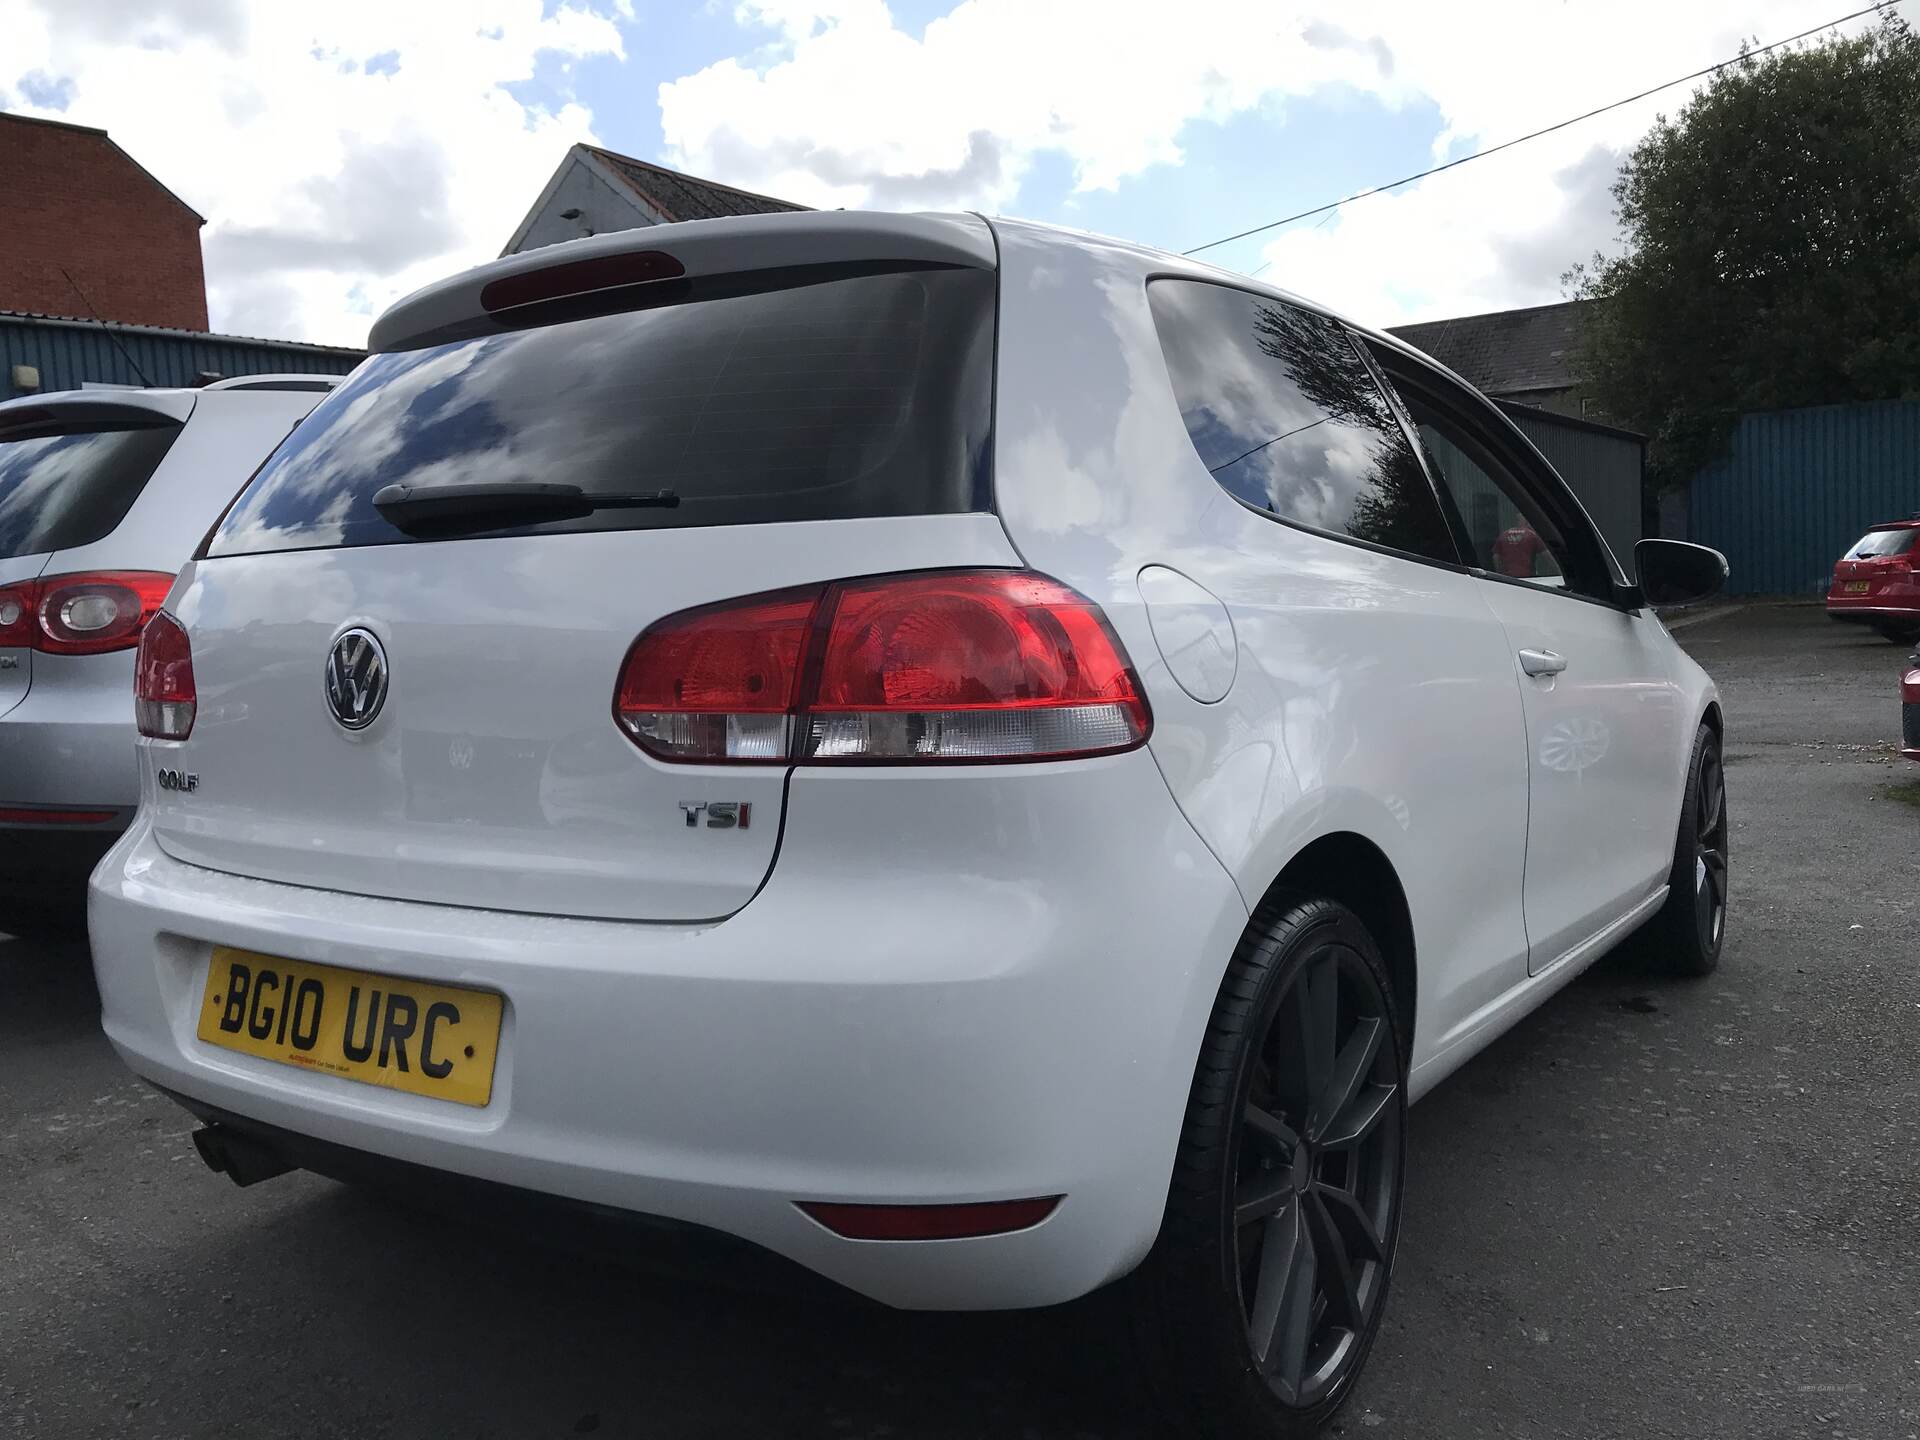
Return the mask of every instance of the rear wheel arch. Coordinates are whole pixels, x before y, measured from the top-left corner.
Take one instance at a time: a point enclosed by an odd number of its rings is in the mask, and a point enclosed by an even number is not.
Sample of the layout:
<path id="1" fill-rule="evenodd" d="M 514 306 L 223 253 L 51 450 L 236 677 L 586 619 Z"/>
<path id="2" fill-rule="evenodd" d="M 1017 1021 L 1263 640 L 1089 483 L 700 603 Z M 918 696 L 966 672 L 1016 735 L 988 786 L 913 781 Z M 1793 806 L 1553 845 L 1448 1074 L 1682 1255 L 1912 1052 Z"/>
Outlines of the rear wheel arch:
<path id="1" fill-rule="evenodd" d="M 1376 844 L 1356 832 L 1344 831 L 1318 836 L 1293 855 L 1253 908 L 1256 913 L 1281 890 L 1309 894 L 1336 901 L 1355 914 L 1369 930 L 1386 961 L 1401 1031 L 1399 1038 L 1403 1062 L 1410 1060 L 1418 998 L 1417 945 L 1406 893 L 1392 862 Z"/>
<path id="2" fill-rule="evenodd" d="M 1680 757 L 1680 784 L 1679 805 L 1676 811 L 1676 823 L 1679 809 L 1684 809 L 1694 753 L 1700 730 L 1704 727 L 1712 736 L 1716 747 L 1724 758 L 1725 740 L 1723 716 L 1718 699 L 1714 698 L 1707 701 L 1695 724 L 1684 736 Z"/>

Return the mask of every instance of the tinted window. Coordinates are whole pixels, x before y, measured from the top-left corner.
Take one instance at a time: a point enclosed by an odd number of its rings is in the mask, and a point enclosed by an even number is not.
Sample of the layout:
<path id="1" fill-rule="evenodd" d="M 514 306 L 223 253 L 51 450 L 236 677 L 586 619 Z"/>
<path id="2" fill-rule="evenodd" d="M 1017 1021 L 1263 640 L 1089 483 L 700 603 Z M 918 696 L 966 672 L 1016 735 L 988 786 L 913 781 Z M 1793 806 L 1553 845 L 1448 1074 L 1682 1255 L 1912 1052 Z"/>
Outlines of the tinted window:
<path id="1" fill-rule="evenodd" d="M 171 424 L 60 434 L 0 442 L 0 559 L 77 547 L 103 538 L 118 525 L 164 457 L 179 432 L 179 425 Z"/>
<path id="2" fill-rule="evenodd" d="M 1232 288 L 1200 282 L 1160 280 L 1148 287 L 1152 309 L 1183 419 L 1200 459 L 1223 488 L 1247 505 L 1283 520 L 1433 559 L 1457 562 L 1458 557 L 1443 515 L 1413 448 L 1366 361 L 1342 327 L 1310 312 Z"/>
<path id="3" fill-rule="evenodd" d="M 261 469 L 215 535 L 210 555 L 408 541 L 373 508 L 372 497 L 384 485 L 563 480 L 602 495 L 672 490 L 680 502 L 671 508 L 611 509 L 514 531 L 698 526 L 986 509 L 994 275 L 957 268 L 854 274 L 753 291 L 680 286 L 669 303 L 372 357 L 316 408 Z"/>
<path id="4" fill-rule="evenodd" d="M 1466 528 L 1471 564 L 1496 574 L 1557 587 L 1566 585 L 1565 546 L 1558 529 L 1533 507 L 1522 509 L 1525 493 L 1502 470 L 1485 464 L 1452 438 L 1442 424 L 1414 407 L 1419 434 L 1436 477 L 1449 492 Z"/>
<path id="5" fill-rule="evenodd" d="M 1905 554 L 1912 547 L 1915 536 L 1920 534 L 1920 530 L 1904 529 L 1872 530 L 1849 550 L 1846 558 L 1859 559 Z"/>

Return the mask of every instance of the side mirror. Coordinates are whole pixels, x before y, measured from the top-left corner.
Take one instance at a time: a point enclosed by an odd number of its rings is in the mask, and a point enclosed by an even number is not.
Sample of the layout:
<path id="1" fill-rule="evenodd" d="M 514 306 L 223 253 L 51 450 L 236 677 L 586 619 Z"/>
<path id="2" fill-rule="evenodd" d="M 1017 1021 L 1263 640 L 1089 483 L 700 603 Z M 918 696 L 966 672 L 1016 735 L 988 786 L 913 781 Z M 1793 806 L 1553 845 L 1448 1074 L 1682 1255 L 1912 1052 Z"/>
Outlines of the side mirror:
<path id="1" fill-rule="evenodd" d="M 1634 556 L 1639 586 L 1647 603 L 1662 607 L 1688 605 L 1708 598 L 1723 589 L 1729 574 L 1728 561 L 1722 553 L 1709 547 L 1668 539 L 1642 539 L 1635 544 Z"/>

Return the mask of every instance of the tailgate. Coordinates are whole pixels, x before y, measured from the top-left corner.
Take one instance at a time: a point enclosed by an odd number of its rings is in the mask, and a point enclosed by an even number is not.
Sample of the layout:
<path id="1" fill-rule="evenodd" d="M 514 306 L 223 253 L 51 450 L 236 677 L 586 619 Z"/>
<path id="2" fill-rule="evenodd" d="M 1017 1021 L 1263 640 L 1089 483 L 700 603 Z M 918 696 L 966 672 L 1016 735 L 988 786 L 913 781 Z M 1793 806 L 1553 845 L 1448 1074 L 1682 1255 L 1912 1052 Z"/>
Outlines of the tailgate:
<path id="1" fill-rule="evenodd" d="M 636 634 L 661 615 L 739 594 L 888 568 L 1018 564 L 996 518 L 977 514 L 701 529 L 579 533 L 231 557 L 196 563 L 170 605 L 191 633 L 199 715 L 187 741 L 146 744 L 144 796 L 159 845 L 178 859 L 238 874 L 370 895 L 564 915 L 682 921 L 723 917 L 747 903 L 762 882 L 778 845 L 786 769 L 780 766 L 686 766 L 653 761 L 625 737 L 612 716 L 617 672 Z M 355 732 L 336 720 L 323 673 L 336 636 L 354 626 L 373 633 L 387 656 L 387 694 L 373 723 Z M 751 807 L 744 827 L 690 826 L 682 806 L 721 802 Z M 158 787 L 159 769 L 195 777 L 191 790 Z"/>
<path id="2" fill-rule="evenodd" d="M 188 740 L 148 742 L 146 800 L 159 844 L 177 858 L 226 871 L 361 894 L 564 915 L 672 921 L 722 918 L 752 898 L 778 849 L 786 768 L 779 764 L 682 765 L 645 755 L 614 719 L 621 665 L 638 634 L 665 615 L 750 593 L 888 570 L 1017 563 L 987 495 L 994 276 L 980 222 L 818 217 L 653 227 L 642 237 L 613 237 L 505 260 L 405 301 L 375 328 L 380 349 L 289 436 L 238 498 L 171 599 L 189 635 L 199 708 Z M 580 499 L 545 509 L 521 498 L 558 489 Z M 423 523 L 395 495 L 437 506 Z"/>

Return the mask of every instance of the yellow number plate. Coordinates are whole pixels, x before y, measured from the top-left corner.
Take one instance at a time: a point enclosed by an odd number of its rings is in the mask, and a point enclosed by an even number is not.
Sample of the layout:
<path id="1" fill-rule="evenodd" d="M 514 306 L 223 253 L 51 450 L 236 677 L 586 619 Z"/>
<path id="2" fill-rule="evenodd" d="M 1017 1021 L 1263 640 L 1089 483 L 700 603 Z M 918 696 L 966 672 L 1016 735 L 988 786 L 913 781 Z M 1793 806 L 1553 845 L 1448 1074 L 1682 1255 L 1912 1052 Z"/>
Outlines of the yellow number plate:
<path id="1" fill-rule="evenodd" d="M 311 964 L 217 946 L 213 952 L 196 1034 L 202 1042 L 301 1068 L 472 1106 L 486 1106 L 490 1097 L 503 1002 L 498 994 Z"/>
<path id="2" fill-rule="evenodd" d="M 1864 593 L 1870 589 L 1870 581 L 1848 581 L 1843 588 L 1849 593 Z"/>

